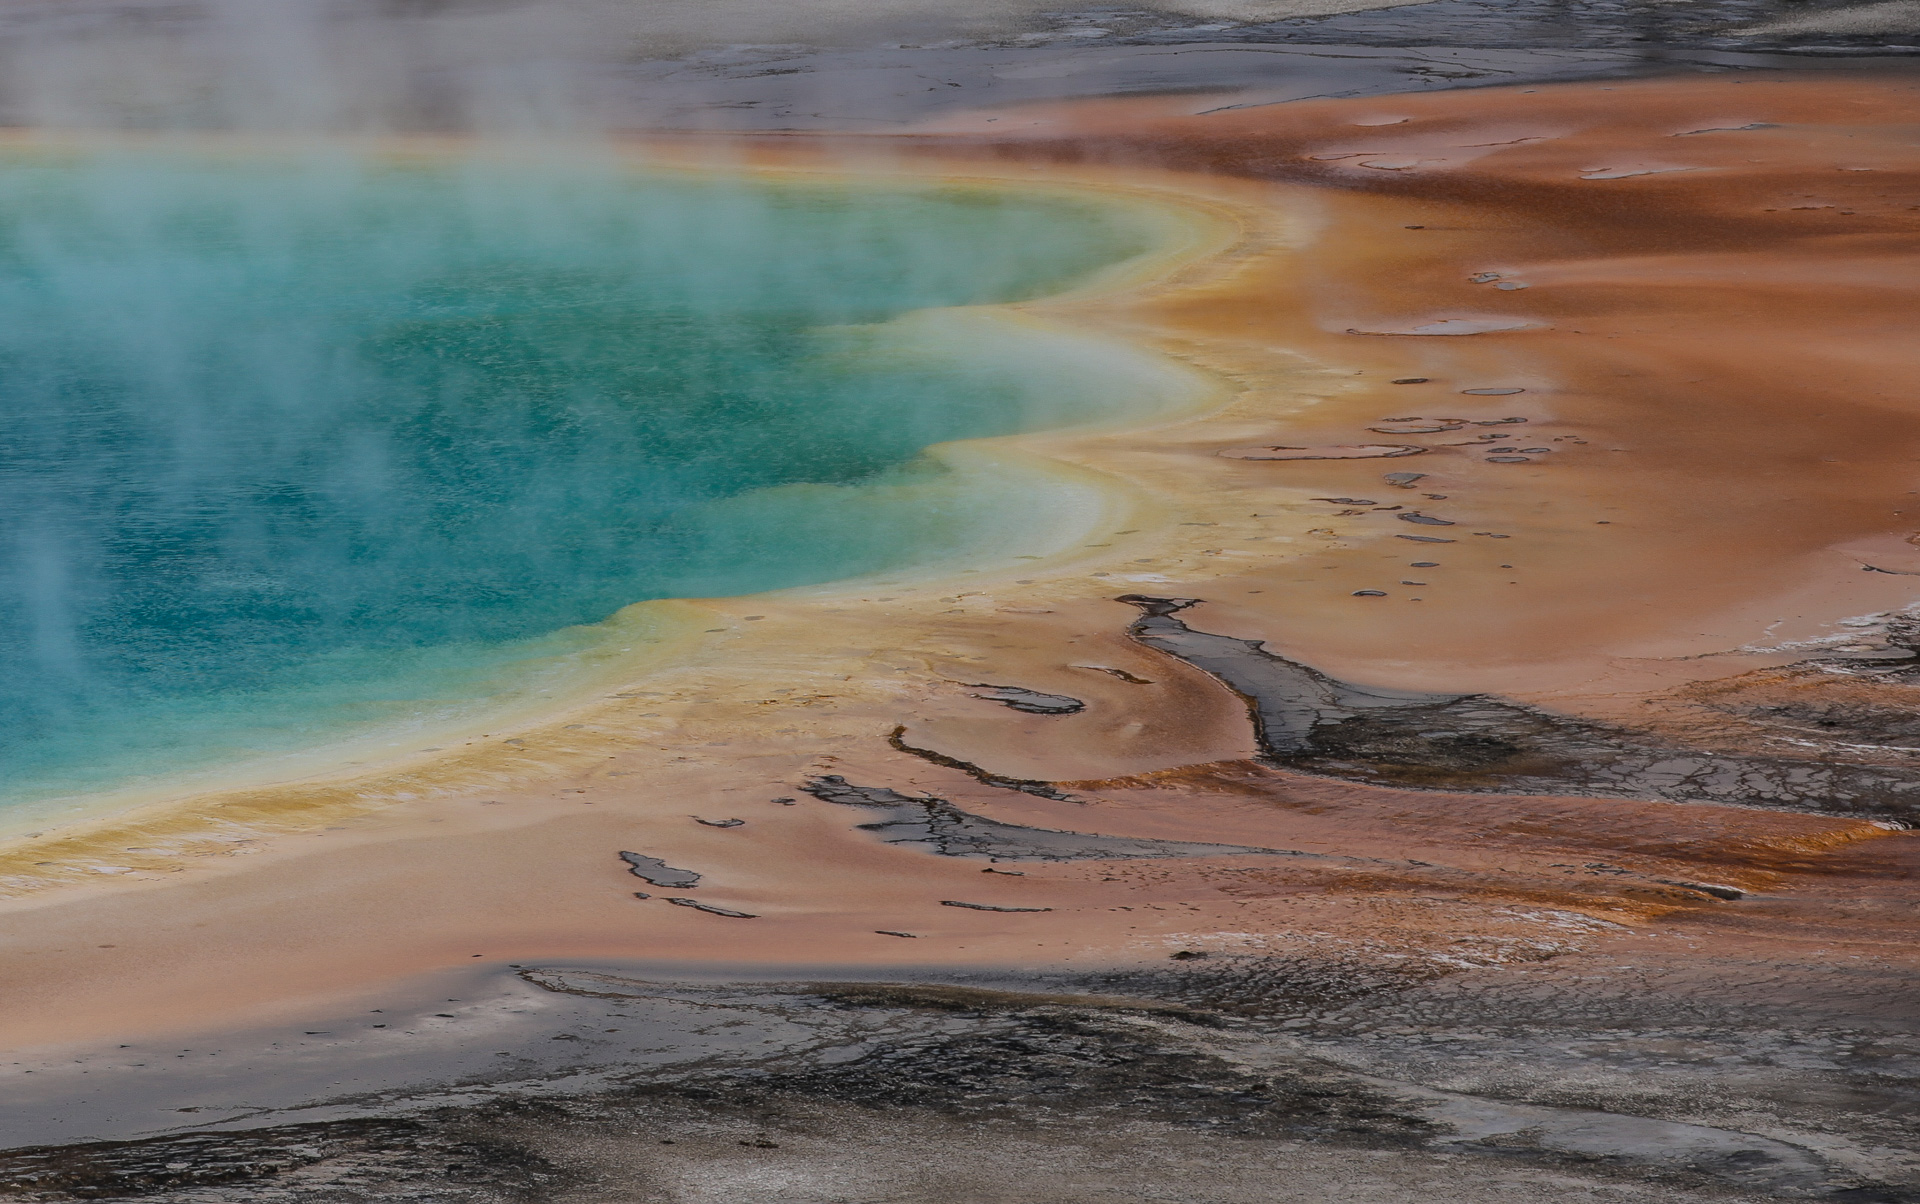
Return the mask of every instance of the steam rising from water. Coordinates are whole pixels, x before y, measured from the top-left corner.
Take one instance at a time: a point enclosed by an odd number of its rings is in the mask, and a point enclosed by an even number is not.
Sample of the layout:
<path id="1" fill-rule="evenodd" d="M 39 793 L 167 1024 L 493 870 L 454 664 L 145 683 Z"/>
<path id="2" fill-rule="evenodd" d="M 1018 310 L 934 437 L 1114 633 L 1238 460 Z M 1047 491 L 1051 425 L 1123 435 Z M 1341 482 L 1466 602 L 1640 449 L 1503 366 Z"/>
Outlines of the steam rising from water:
<path id="1" fill-rule="evenodd" d="M 317 131 L 372 134 L 431 130 L 546 137 L 591 135 L 610 124 L 621 62 L 642 51 L 635 9 L 570 0 L 533 4 L 336 3 L 329 0 L 201 0 L 197 3 L 140 2 L 90 5 L 82 1 L 56 12 L 14 9 L 0 25 L 0 92 L 6 123 L 44 130 L 132 130 Z"/>
<path id="2" fill-rule="evenodd" d="M 77 16 L 56 38 L 15 39 L 8 105 L 49 135 L 0 157 L 0 761 L 0 801 L 84 790 L 145 774 L 300 746 L 333 732 L 488 697 L 507 666 L 590 646 L 580 628 L 644 598 L 731 594 L 842 577 L 959 553 L 1028 501 L 980 497 L 916 455 L 930 443 L 1090 420 L 1156 402 L 1115 373 L 1021 349 L 1019 336 L 904 314 L 1049 293 L 1146 248 L 1153 236 L 1125 213 L 1065 201 L 903 186 L 853 191 L 635 172 L 592 141 L 604 122 L 587 44 L 606 29 L 602 16 L 564 7 L 367 16 L 281 0 L 227 1 L 143 26 Z M 454 151 L 372 153 L 325 135 L 428 127 L 496 133 Z M 209 149 L 199 130 L 282 133 Z"/>
<path id="3" fill-rule="evenodd" d="M 449 131 L 538 138 L 579 137 L 647 123 L 636 89 L 640 65 L 700 50 L 724 54 L 729 47 L 937 42 L 955 36 L 1006 36 L 1034 26 L 1039 14 L 1058 7 L 1049 0 L 990 0 L 953 6 L 940 0 L 49 0 L 0 0 L 0 124 L 65 129 L 393 132 Z M 835 88 L 832 78 L 814 82 L 824 98 Z"/>

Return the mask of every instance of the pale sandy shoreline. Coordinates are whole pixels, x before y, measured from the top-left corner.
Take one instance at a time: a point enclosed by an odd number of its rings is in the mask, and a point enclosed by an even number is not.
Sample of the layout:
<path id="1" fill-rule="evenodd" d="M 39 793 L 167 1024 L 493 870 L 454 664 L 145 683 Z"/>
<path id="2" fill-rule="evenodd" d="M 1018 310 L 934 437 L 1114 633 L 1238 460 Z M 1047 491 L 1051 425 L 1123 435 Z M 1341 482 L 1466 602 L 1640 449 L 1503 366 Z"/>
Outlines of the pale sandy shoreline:
<path id="1" fill-rule="evenodd" d="M 160 858 L 124 856 L 127 840 L 191 845 L 260 833 L 305 829 L 474 775 L 464 753 L 435 757 L 441 746 L 483 747 L 590 716 L 609 695 L 699 673 L 717 660 L 790 652 L 808 641 L 791 633 L 822 609 L 868 605 L 882 593 L 924 612 L 946 594 L 1036 573 L 1052 576 L 1119 563 L 1079 546 L 1101 530 L 1166 520 L 1162 508 L 1131 480 L 1059 451 L 1076 443 L 1178 423 L 1219 404 L 1219 384 L 1089 318 L 1190 274 L 1240 237 L 1235 214 L 1220 204 L 1125 179 L 1049 179 L 890 156 L 792 162 L 768 155 L 740 157 L 732 140 L 676 140 L 625 146 L 620 153 L 634 170 L 769 182 L 821 182 L 831 186 L 1007 188 L 1026 196 L 1105 201 L 1158 228 L 1159 248 L 1096 273 L 1067 292 L 1039 300 L 917 313 L 893 321 L 893 339 L 999 341 L 1005 354 L 1078 360 L 1137 396 L 1117 408 L 1140 408 L 1146 396 L 1154 416 L 934 446 L 921 453 L 973 488 L 1031 493 L 1038 508 L 1022 514 L 1018 530 L 982 530 L 978 544 L 951 562 L 913 565 L 875 575 L 730 599 L 670 599 L 635 604 L 590 627 L 588 647 L 538 661 L 501 703 L 475 703 L 448 721 L 419 720 L 283 754 L 58 803 L 67 814 L 28 806 L 0 838 L 0 888 L 22 894 L 104 865 L 113 873 L 172 870 L 184 848 L 159 849 Z M 416 139 L 344 141 L 349 151 L 405 161 L 475 153 L 467 143 Z M 165 137 L 157 145 L 218 154 L 281 153 L 286 140 Z M 37 151 L 58 150 L 60 144 L 23 132 L 14 143 Z M 244 806 L 249 821 L 237 824 L 216 810 Z M 523 152 L 508 143 L 496 153 L 510 163 Z M 754 617 L 764 627 L 745 628 L 742 613 L 779 612 Z M 1147 529 L 1142 543 L 1170 533 Z"/>

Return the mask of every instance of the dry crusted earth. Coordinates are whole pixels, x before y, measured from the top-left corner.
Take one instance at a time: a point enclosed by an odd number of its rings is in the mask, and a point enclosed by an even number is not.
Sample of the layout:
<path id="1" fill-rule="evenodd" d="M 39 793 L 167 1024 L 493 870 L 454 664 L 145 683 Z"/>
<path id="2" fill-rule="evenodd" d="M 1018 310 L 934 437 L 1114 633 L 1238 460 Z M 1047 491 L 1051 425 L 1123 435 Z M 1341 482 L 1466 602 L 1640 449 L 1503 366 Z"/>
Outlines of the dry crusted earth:
<path id="1" fill-rule="evenodd" d="M 1861 841 L 1850 855 L 1773 868 L 1796 888 L 1779 895 L 1632 871 L 1598 860 L 1564 867 L 1630 899 L 1636 890 L 1674 909 L 1636 932 L 1588 915 L 1516 903 L 1530 936 L 1459 936 L 1449 953 L 1416 955 L 1337 935 L 1177 951 L 1164 971 L 1002 975 L 948 969 L 865 982 L 826 970 L 819 981 L 691 981 L 655 966 L 517 966 L 458 996 L 325 1023 L 317 1041 L 132 1052 L 41 1073 L 68 1073 L 44 1108 L 81 1112 L 130 1089 L 178 1104 L 182 1099 L 245 1100 L 286 1044 L 318 1047 L 301 1072 L 335 1084 L 385 1057 L 355 1043 L 406 1036 L 508 1059 L 482 1074 L 433 1057 L 211 1126 L 150 1137 L 0 1153 L 0 1197 L 47 1201 L 1920 1201 L 1920 1161 L 1914 1144 L 1917 990 L 1897 951 L 1912 841 Z M 1688 774 L 1657 781 L 1644 775 L 1651 754 L 1620 733 L 1589 724 L 1573 740 L 1553 720 L 1498 700 L 1364 692 L 1263 650 L 1193 629 L 1187 600 L 1137 598 L 1139 640 L 1229 680 L 1248 700 L 1265 755 L 1258 761 L 1186 770 L 1181 788 L 1287 780 L 1304 757 L 1321 775 L 1433 779 L 1497 790 L 1504 765 L 1535 791 L 1555 772 L 1597 793 L 1700 795 Z M 998 867 L 1054 861 L 1147 869 L 1171 859 L 1239 854 L 1335 859 L 1257 848 L 1084 834 L 994 820 L 927 795 L 831 775 L 798 785 L 824 805 L 858 808 L 875 838 Z M 1899 661 L 1840 660 L 1769 674 L 1875 674 L 1869 689 L 1901 690 Z M 1901 810 L 1905 774 L 1889 770 L 1841 810 Z M 1457 741 L 1401 737 L 1435 722 L 1431 708 L 1459 707 Z M 1733 780 L 1769 772 L 1734 752 L 1703 754 Z M 1084 783 L 982 781 L 1043 799 Z M 1367 716 L 1367 757 L 1324 760 L 1330 744 L 1353 752 L 1355 715 Z M 681 886 L 688 873 L 644 858 L 634 873 Z M 1755 930 L 1790 928 L 1793 939 L 1756 945 Z M 1415 859 L 1388 867 L 1397 876 L 1439 870 Z M 1013 700 L 1029 707 L 1074 701 L 1042 694 Z"/>
<path id="2" fill-rule="evenodd" d="M 304 1098 L 224 1115 L 250 1088 L 190 1060 L 151 1083 L 144 1049 L 87 1060 L 33 1104 L 49 1116 L 121 1090 L 222 1104 L 221 1122 L 121 1125 L 139 1137 L 0 1152 L 0 1197 L 26 1201 L 585 1202 L 1312 1201 L 1765 1200 L 1920 1201 L 1914 1122 L 1920 1047 L 1911 960 L 1913 839 L 1887 835 L 1912 817 L 1915 631 L 1892 621 L 1863 650 L 1705 684 L 1668 699 L 1661 729 L 1631 732 L 1489 696 L 1365 690 L 1231 636 L 1214 635 L 1186 599 L 1138 598 L 1133 640 L 1208 673 L 1248 701 L 1259 757 L 1094 783 L 1014 780 L 894 736 L 894 757 L 791 785 L 929 857 L 1097 865 L 1145 884 L 1187 855 L 1223 852 L 1154 835 L 1089 837 L 1068 830 L 1076 796 L 1099 795 L 1109 829 L 1126 806 L 1179 795 L 1195 832 L 1212 800 L 1256 798 L 1287 810 L 1296 844 L 1335 824 L 1351 836 L 1343 856 L 1258 848 L 1214 877 L 1244 900 L 1388 897 L 1421 951 L 1301 928 L 1284 940 L 1196 941 L 1159 970 L 1068 974 L 890 971 L 884 984 L 823 970 L 818 981 L 691 981 L 655 967 L 565 963 L 517 966 L 446 1013 L 424 1004 L 379 1020 L 505 1059 L 488 1072 L 431 1057 L 350 1088 L 347 1067 L 389 1056 L 327 1045 L 307 1065 L 318 1086 Z M 1482 901 L 1474 931 L 1435 946 L 1428 905 L 1468 897 Z M 902 793 L 883 769 L 932 761 L 954 781 L 950 799 Z M 1567 908 L 1586 899 L 1638 905 L 1652 919 L 1631 930 Z M 459 1040 L 478 997 L 524 1017 L 518 1025 Z M 1734 840 L 1729 814 L 1801 840 Z M 1671 816 L 1691 803 L 1722 804 L 1690 827 Z M 242 1066 L 274 1065 L 235 1039 Z M 1209 838 L 1254 844 L 1224 823 Z M 1395 846 L 1360 847 L 1359 827 Z M 1167 154 L 1210 149 L 1182 136 Z"/>
<path id="3" fill-rule="evenodd" d="M 1509 966 L 1503 973 L 1399 971 L 1362 953 L 1348 958 L 1195 958 L 1167 972 L 982 986 L 851 982 L 703 985 L 652 981 L 602 969 L 522 969 L 522 980 L 577 1005 L 559 1033 L 582 1067 L 630 1026 L 677 1026 L 688 1042 L 641 1074 L 617 1071 L 583 1087 L 559 1074 L 473 1093 L 398 1092 L 350 1101 L 355 1118 L 8 1153 L 0 1163 L 0 1192 L 24 1200 L 285 1201 L 913 1201 L 1624 1200 L 1916 1200 L 1902 1156 L 1916 1066 L 1910 995 L 1894 982 L 1817 980 L 1826 1007 L 1785 1008 L 1747 1000 L 1782 983 L 1705 982 L 1602 962 Z M 1838 1022 L 1834 994 L 1879 1001 Z"/>

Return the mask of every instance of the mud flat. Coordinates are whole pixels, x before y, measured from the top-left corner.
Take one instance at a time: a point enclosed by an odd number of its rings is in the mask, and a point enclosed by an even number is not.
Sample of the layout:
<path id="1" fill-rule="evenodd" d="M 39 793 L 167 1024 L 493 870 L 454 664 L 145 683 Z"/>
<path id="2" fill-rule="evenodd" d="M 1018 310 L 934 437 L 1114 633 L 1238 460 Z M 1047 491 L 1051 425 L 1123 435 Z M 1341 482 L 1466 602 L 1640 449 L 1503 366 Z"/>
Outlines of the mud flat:
<path id="1" fill-rule="evenodd" d="M 402 771 L 206 799 L 135 824 L 43 838 L 8 853 L 8 1090 L 22 1147 L 0 1159 L 1 1189 L 37 1198 L 722 1200 L 774 1183 L 792 1199 L 1275 1199 L 1275 1181 L 1363 1199 L 1920 1199 L 1914 1148 L 1914 624 L 1920 411 L 1913 404 L 1920 168 L 1905 77 L 1703 76 L 1254 105 L 1232 96 L 1103 100 L 944 118 L 904 137 L 771 137 L 728 144 L 764 170 L 929 171 L 1105 190 L 1190 207 L 1195 240 L 1142 279 L 1034 305 L 1034 318 L 1125 334 L 1217 382 L 1212 406 L 1147 427 L 995 442 L 1105 480 L 1114 509 L 1071 554 L 969 574 L 678 604 L 714 638 L 588 707 Z M 1416 453 L 1255 459 L 1222 451 L 1383 446 Z M 650 150 L 696 160 L 711 147 L 687 137 Z"/>

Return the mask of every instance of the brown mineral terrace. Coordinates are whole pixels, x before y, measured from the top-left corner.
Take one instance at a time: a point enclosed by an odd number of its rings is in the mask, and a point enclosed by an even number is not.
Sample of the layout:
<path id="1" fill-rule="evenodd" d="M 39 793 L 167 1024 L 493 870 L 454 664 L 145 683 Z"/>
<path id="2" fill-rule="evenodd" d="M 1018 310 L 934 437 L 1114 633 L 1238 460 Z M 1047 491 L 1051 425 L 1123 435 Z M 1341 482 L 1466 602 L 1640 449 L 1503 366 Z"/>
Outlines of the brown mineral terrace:
<path id="1" fill-rule="evenodd" d="M 1122 280 L 998 312 L 1007 319 L 1128 338 L 1196 370 L 1195 404 L 1154 424 L 991 440 L 941 450 L 1097 483 L 1105 507 L 1071 551 L 912 579 L 655 605 L 690 635 L 644 670 L 559 715 L 374 771 L 181 799 L 17 843 L 5 851 L 4 1033 L 16 1047 L 285 1018 L 382 982 L 448 965 L 586 958 L 749 964 L 1099 966 L 1161 961 L 1180 950 L 1415 959 L 1442 973 L 1518 959 L 1631 963 L 1647 975 L 1819 993 L 1822 966 L 1910 971 L 1915 840 L 1899 819 L 1912 744 L 1899 621 L 1920 570 L 1919 116 L 1906 78 L 1724 75 L 1236 107 L 1234 96 L 1126 99 L 971 114 L 902 137 L 767 137 L 725 144 L 726 160 L 767 171 L 912 172 L 1094 192 L 1186 213 L 1184 243 Z M 1214 673 L 1169 652 L 1187 632 L 1265 642 L 1309 692 L 1502 728 L 1505 753 L 1475 761 L 1456 730 L 1407 729 L 1333 747 L 1359 712 L 1330 703 L 1283 749 L 1291 711 Z M 1200 842 L 1249 850 L 1057 857 L 1017 852 L 1062 831 L 1133 842 Z M 1652 750 L 1593 797 L 1565 765 L 1605 754 L 1626 732 Z M 680 889 L 636 878 L 621 851 L 700 875 Z M 655 158 L 704 162 L 715 140 L 652 142 Z M 1688 794 L 1703 748 L 1735 785 Z M 1498 696 L 1500 705 L 1411 701 L 1379 690 Z M 1843 807 L 1811 773 L 1865 774 Z M 942 823 L 987 845 L 907 839 Z M 1058 696 L 1023 711 L 998 686 Z"/>

